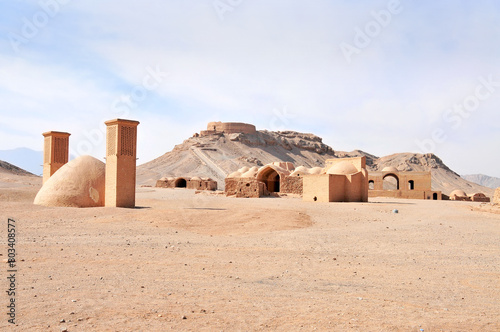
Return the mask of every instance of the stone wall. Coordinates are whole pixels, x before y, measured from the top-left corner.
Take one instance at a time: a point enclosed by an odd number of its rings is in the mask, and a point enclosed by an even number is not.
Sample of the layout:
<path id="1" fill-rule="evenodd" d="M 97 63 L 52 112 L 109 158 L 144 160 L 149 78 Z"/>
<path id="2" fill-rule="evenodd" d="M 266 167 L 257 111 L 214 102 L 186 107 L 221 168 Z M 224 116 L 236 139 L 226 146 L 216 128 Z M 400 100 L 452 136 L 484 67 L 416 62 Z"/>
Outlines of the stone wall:
<path id="1" fill-rule="evenodd" d="M 192 179 L 188 177 L 181 177 L 177 178 L 163 178 L 157 181 L 155 187 L 162 188 L 182 188 L 200 190 L 206 190 L 213 191 L 217 190 L 217 182 L 211 179 Z M 185 180 L 185 186 L 180 186 L 178 181 L 182 179 Z"/>
<path id="2" fill-rule="evenodd" d="M 488 203 L 490 202 L 490 198 L 481 193 L 477 193 L 470 196 L 470 197 L 473 202 L 484 202 Z"/>
<path id="3" fill-rule="evenodd" d="M 256 127 L 253 125 L 244 123 L 228 122 L 225 123 L 221 122 L 210 122 L 207 126 L 207 130 L 202 132 L 201 135 L 206 135 L 212 133 L 220 133 L 222 132 L 227 134 L 238 133 L 251 134 L 256 133 Z"/>
<path id="4" fill-rule="evenodd" d="M 280 187 L 280 193 L 286 193 L 297 194 L 302 195 L 303 191 L 303 177 L 293 176 L 286 176 L 281 180 Z"/>
<path id="5" fill-rule="evenodd" d="M 231 196 L 247 198 L 257 198 L 265 196 L 269 196 L 270 194 L 266 189 L 264 183 L 250 178 L 225 178 L 225 188 L 226 196 Z"/>

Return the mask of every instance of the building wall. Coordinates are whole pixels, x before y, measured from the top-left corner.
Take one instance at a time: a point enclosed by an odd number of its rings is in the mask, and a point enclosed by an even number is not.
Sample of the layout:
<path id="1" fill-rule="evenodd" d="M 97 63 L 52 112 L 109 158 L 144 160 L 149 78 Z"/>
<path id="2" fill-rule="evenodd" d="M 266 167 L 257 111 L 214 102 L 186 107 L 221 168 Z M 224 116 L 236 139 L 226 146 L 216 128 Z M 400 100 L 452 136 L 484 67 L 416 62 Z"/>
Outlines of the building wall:
<path id="1" fill-rule="evenodd" d="M 210 122 L 207 126 L 207 131 L 200 132 L 202 136 L 207 134 L 219 132 L 219 133 L 223 132 L 228 134 L 235 133 L 242 133 L 251 134 L 256 132 L 256 127 L 253 125 L 244 123 L 228 122 L 222 123 L 224 122 Z"/>
<path id="2" fill-rule="evenodd" d="M 442 200 L 442 193 L 439 191 L 432 191 L 431 185 L 432 187 L 431 172 L 368 172 L 368 181 L 373 181 L 374 185 L 374 189 L 370 189 L 368 192 L 370 197 L 390 197 L 408 199 L 433 199 L 435 193 L 437 196 L 437 200 Z M 383 183 L 386 176 L 393 176 L 397 178 L 399 183 L 399 190 L 384 190 Z M 413 190 L 410 189 L 409 181 L 413 181 Z"/>
<path id="3" fill-rule="evenodd" d="M 250 198 L 257 198 L 265 196 L 269 196 L 270 194 L 265 188 L 265 184 L 262 182 L 255 179 L 249 178 L 225 178 L 225 190 L 226 196 L 232 196 Z"/>
<path id="4" fill-rule="evenodd" d="M 309 202 L 330 202 L 330 196 L 331 188 L 329 179 L 329 175 L 307 175 L 303 177 L 303 200 Z"/>
<path id="5" fill-rule="evenodd" d="M 365 168 L 361 172 L 354 174 L 345 176 L 345 183 L 344 188 L 345 196 L 342 201 L 349 202 L 368 202 L 367 172 Z"/>
<path id="6" fill-rule="evenodd" d="M 206 190 L 213 191 L 217 190 L 217 181 L 211 180 L 199 180 L 186 178 L 182 178 L 186 180 L 186 189 Z M 180 178 L 175 178 L 170 180 L 166 179 L 161 179 L 156 181 L 156 187 L 165 188 L 176 188 L 176 183 Z"/>
<path id="7" fill-rule="evenodd" d="M 298 194 L 302 194 L 303 190 L 303 177 L 293 176 L 294 177 L 286 176 L 282 179 L 281 178 L 281 183 L 280 192 L 283 193 Z"/>
<path id="8" fill-rule="evenodd" d="M 493 203 L 500 204 L 500 187 L 496 189 L 493 200 Z"/>
<path id="9" fill-rule="evenodd" d="M 483 202 L 488 203 L 490 202 L 490 198 L 481 193 L 477 193 L 470 196 L 470 197 L 473 202 Z"/>
<path id="10" fill-rule="evenodd" d="M 328 202 L 341 202 L 346 201 L 347 193 L 348 187 L 347 189 L 346 183 L 347 175 L 320 175 L 328 177 L 328 194 L 329 198 Z"/>

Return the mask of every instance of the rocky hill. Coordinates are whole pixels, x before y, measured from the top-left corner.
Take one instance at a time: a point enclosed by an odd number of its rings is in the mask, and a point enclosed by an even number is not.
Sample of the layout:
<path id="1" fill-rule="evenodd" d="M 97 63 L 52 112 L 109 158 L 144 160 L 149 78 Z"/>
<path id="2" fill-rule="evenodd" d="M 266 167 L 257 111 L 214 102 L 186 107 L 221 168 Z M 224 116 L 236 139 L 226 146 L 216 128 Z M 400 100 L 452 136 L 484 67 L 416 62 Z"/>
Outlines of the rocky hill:
<path id="1" fill-rule="evenodd" d="M 0 160 L 0 173 L 9 174 L 20 175 L 24 175 L 33 176 L 33 174 L 29 172 L 28 172 L 21 168 L 4 161 Z"/>
<path id="2" fill-rule="evenodd" d="M 500 178 L 487 176 L 488 175 L 478 174 L 474 174 L 470 175 L 462 175 L 461 177 L 468 181 L 493 189 L 500 187 Z"/>
<path id="3" fill-rule="evenodd" d="M 436 156 L 432 154 L 426 154 L 400 153 L 380 158 L 360 150 L 349 152 L 335 151 L 329 146 L 323 143 L 321 138 L 315 135 L 290 131 L 275 132 L 267 131 L 258 131 L 254 134 L 222 134 L 189 138 L 169 152 L 149 162 L 139 166 L 137 172 L 137 181 L 139 185 L 154 185 L 159 178 L 166 176 L 190 176 L 211 177 L 219 183 L 219 189 L 223 189 L 225 176 L 244 166 L 260 166 L 276 161 L 292 162 L 296 167 L 301 166 L 311 167 L 324 166 L 326 159 L 346 157 L 366 156 L 368 170 L 374 171 L 381 170 L 387 166 L 393 166 L 402 171 L 432 171 L 433 190 L 440 190 L 447 194 L 456 189 L 461 189 L 468 193 L 482 192 L 492 197 L 494 191 L 490 189 L 468 181 L 462 178 L 448 167 Z"/>

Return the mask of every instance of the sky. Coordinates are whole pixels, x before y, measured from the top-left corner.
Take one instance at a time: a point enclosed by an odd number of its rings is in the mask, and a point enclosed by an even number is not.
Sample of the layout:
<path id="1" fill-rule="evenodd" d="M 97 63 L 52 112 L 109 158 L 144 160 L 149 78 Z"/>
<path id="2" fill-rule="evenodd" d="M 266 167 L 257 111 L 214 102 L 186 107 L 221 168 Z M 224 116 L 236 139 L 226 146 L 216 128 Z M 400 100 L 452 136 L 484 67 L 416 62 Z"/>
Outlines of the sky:
<path id="1" fill-rule="evenodd" d="M 382 0 L 310 0 L 159 0 L 129 1 L 24 0 L 0 2 L 0 151 L 22 147 L 43 150 L 43 132 L 52 130 L 70 132 L 70 150 L 73 155 L 89 154 L 102 160 L 105 155 L 105 120 L 120 118 L 138 120 L 138 163 L 142 164 L 171 150 L 194 133 L 204 129 L 209 121 L 250 122 L 261 130 L 291 130 L 316 134 L 335 150 L 349 151 L 359 149 L 380 156 L 401 152 L 434 153 L 459 174 L 481 173 L 500 178 L 500 2 L 496 0 L 444 0 L 440 1 Z"/>

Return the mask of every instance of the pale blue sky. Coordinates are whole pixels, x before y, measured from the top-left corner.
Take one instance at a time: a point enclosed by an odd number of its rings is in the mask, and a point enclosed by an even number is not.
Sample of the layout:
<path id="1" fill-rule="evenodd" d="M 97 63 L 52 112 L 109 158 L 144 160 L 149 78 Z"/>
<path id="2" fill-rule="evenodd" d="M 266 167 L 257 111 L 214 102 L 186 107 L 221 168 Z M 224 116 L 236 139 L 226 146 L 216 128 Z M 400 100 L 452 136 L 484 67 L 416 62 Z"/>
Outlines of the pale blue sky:
<path id="1" fill-rule="evenodd" d="M 70 143 L 73 153 L 88 153 L 102 159 L 105 148 L 102 132 L 102 121 L 118 117 L 139 120 L 139 163 L 144 163 L 168 151 L 194 133 L 205 128 L 207 122 L 216 120 L 254 123 L 260 129 L 287 129 L 318 134 L 336 150 L 360 149 L 381 156 L 398 152 L 434 152 L 458 173 L 483 173 L 500 178 L 500 2 L 493 0 L 465 1 L 377 1 L 211 0 L 103 1 L 43 0 L 39 1 L 3 1 L 0 7 L 0 150 L 24 147 L 42 150 L 42 131 L 56 130 L 72 132 Z M 453 108 L 458 103 L 464 110 Z"/>

